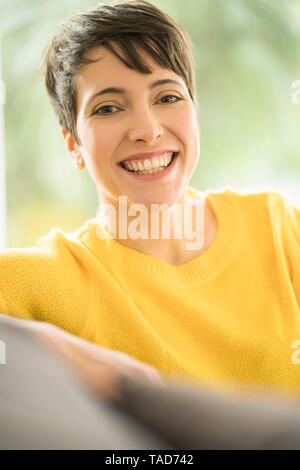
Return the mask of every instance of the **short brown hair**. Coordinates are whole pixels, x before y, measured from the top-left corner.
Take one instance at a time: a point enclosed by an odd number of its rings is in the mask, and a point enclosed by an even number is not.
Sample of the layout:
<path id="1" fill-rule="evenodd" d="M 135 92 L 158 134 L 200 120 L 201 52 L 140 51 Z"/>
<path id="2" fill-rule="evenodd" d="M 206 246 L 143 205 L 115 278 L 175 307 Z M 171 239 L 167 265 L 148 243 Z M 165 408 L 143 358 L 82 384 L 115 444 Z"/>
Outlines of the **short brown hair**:
<path id="1" fill-rule="evenodd" d="M 151 69 L 143 60 L 138 51 L 140 49 L 147 53 L 161 66 L 173 71 L 184 79 L 191 98 L 197 108 L 198 104 L 195 88 L 195 66 L 192 51 L 192 43 L 188 34 L 165 13 L 149 2 L 144 0 L 135 0 L 123 1 L 118 0 L 112 3 L 98 3 L 95 7 L 78 13 L 59 24 L 59 29 L 47 47 L 43 63 L 45 84 L 60 125 L 71 133 L 75 140 L 79 144 L 76 128 L 76 90 L 74 79 L 81 67 L 94 61 L 87 58 L 87 53 L 92 49 L 98 46 L 103 46 L 113 53 L 128 67 L 145 74 L 151 73 Z M 121 51 L 122 56 L 117 53 L 114 44 Z"/>

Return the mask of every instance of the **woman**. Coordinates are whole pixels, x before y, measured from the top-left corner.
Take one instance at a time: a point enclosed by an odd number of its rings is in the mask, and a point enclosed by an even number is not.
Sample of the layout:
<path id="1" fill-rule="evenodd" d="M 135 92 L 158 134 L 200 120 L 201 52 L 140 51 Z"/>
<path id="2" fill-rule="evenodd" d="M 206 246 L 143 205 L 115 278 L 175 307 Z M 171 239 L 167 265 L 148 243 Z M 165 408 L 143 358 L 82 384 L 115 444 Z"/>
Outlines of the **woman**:
<path id="1" fill-rule="evenodd" d="M 110 397 L 114 394 L 113 378 L 116 371 L 141 374 L 155 382 L 164 377 L 180 376 L 221 388 L 251 385 L 298 395 L 300 388 L 296 343 L 300 336 L 300 211 L 279 193 L 269 192 L 242 195 L 230 189 L 201 192 L 190 187 L 189 182 L 199 160 L 200 142 L 193 61 L 189 36 L 164 13 L 144 0 L 101 5 L 78 14 L 62 24 L 48 47 L 45 58 L 45 84 L 58 119 L 68 152 L 80 171 L 85 167 L 96 185 L 102 212 L 70 234 L 56 228 L 38 241 L 36 248 L 3 250 L 0 259 L 0 310 L 5 314 L 23 320 L 62 353 L 82 374 L 93 388 Z"/>

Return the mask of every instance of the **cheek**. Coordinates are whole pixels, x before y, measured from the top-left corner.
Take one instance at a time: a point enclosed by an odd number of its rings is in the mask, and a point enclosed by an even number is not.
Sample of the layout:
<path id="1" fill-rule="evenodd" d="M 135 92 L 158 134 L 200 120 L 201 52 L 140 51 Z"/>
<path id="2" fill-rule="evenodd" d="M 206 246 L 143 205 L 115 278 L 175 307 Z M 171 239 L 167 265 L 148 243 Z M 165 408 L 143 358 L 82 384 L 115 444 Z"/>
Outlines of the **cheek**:
<path id="1" fill-rule="evenodd" d="M 200 132 L 199 125 L 196 113 L 193 108 L 186 111 L 182 117 L 181 115 L 181 120 L 178 132 L 179 132 L 178 136 L 184 146 L 184 165 L 186 169 L 187 173 L 187 178 L 190 179 L 194 172 L 198 164 L 200 156 Z"/>
<path id="2" fill-rule="evenodd" d="M 185 150 L 188 150 L 188 154 L 190 152 L 195 155 L 195 158 L 198 158 L 200 149 L 200 133 L 199 126 L 196 114 L 194 110 L 189 107 L 186 111 L 181 114 L 180 119 L 177 115 L 174 121 L 174 129 L 176 128 L 176 132 L 178 137 L 184 145 Z"/>
<path id="3" fill-rule="evenodd" d="M 114 126 L 101 126 L 97 126 L 97 121 L 92 125 L 86 127 L 82 133 L 83 137 L 81 140 L 82 146 L 82 151 L 85 156 L 85 159 L 90 161 L 90 166 L 99 167 L 103 164 L 107 164 L 110 160 L 116 146 L 117 140 L 117 135 L 114 135 Z"/>

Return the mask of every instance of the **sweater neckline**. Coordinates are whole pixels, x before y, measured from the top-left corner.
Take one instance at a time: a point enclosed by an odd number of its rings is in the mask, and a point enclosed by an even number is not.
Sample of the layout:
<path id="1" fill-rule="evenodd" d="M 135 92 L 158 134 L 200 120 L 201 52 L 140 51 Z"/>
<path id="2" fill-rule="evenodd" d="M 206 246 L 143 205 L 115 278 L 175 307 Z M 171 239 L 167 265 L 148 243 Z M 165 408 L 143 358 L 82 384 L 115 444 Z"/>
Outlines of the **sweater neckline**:
<path id="1" fill-rule="evenodd" d="M 90 221 L 85 231 L 84 242 L 97 258 L 106 258 L 108 262 L 116 264 L 111 269 L 121 269 L 130 275 L 143 276 L 163 281 L 170 281 L 183 286 L 206 283 L 218 276 L 225 268 L 233 257 L 239 244 L 241 228 L 241 218 L 237 203 L 230 189 L 224 189 L 217 192 L 213 191 L 200 191 L 188 186 L 188 198 L 206 198 L 214 211 L 217 221 L 217 232 L 214 240 L 207 250 L 195 258 L 179 266 L 174 266 L 161 259 L 148 255 L 126 246 L 110 236 L 107 228 L 99 217 Z"/>

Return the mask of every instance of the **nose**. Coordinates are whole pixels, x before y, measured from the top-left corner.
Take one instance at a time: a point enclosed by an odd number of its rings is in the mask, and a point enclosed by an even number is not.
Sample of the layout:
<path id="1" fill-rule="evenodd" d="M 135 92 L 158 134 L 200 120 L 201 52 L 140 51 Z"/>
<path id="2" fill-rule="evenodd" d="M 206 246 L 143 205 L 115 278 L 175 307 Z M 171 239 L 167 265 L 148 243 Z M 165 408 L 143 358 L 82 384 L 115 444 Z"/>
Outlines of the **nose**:
<path id="1" fill-rule="evenodd" d="M 154 112 L 151 112 L 149 109 L 143 108 L 143 110 L 133 113 L 131 122 L 128 128 L 127 135 L 129 139 L 133 142 L 142 141 L 150 144 L 155 142 L 159 138 L 163 136 L 163 127 Z"/>

